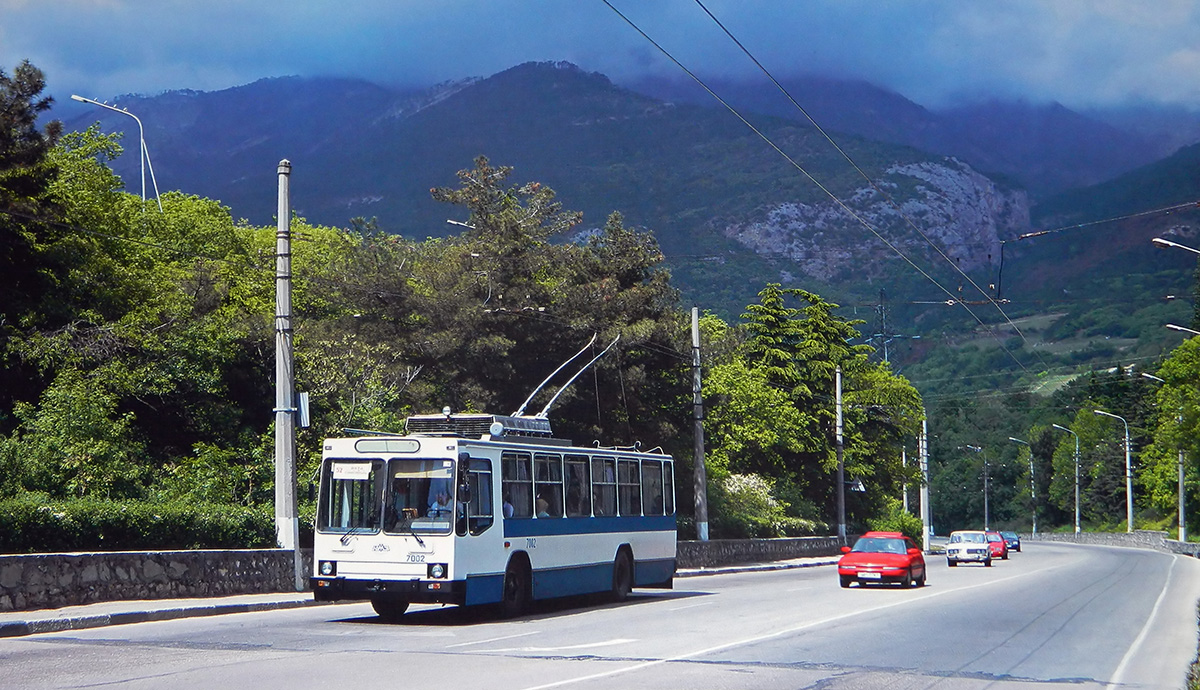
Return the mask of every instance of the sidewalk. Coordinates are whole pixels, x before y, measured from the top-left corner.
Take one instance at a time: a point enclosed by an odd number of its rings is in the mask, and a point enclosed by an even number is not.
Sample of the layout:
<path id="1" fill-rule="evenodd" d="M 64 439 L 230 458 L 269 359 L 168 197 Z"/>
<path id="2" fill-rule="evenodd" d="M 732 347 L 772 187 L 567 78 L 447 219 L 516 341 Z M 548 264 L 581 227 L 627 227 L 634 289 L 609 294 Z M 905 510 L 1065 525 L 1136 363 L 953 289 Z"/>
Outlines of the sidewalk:
<path id="1" fill-rule="evenodd" d="M 52 609 L 8 612 L 0 612 L 0 638 L 25 636 L 41 633 L 75 630 L 152 621 L 283 609 L 330 604 L 313 601 L 311 592 L 256 594 L 208 598 L 114 601 Z M 722 574 L 769 571 L 836 564 L 838 556 L 801 558 L 763 563 L 706 568 L 681 569 L 676 572 L 676 579 Z"/>

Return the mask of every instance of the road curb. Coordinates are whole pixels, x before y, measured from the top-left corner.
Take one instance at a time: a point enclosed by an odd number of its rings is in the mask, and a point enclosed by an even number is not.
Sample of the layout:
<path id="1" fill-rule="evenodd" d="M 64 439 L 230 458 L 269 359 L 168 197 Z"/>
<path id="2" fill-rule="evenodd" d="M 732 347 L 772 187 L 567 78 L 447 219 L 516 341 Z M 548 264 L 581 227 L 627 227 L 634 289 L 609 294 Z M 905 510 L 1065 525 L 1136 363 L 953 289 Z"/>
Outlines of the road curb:
<path id="1" fill-rule="evenodd" d="M 837 563 L 838 557 L 832 557 L 828 559 L 815 559 L 810 561 L 757 564 L 741 566 L 732 566 L 709 568 L 686 569 L 677 571 L 675 577 L 680 578 L 725 574 L 752 572 L 760 572 L 832 565 Z"/>
<path id="2" fill-rule="evenodd" d="M 0 638 L 17 637 L 41 633 L 56 632 L 156 621 L 295 608 L 326 603 L 306 599 L 289 601 L 222 604 L 100 614 L 11 621 L 0 623 Z"/>

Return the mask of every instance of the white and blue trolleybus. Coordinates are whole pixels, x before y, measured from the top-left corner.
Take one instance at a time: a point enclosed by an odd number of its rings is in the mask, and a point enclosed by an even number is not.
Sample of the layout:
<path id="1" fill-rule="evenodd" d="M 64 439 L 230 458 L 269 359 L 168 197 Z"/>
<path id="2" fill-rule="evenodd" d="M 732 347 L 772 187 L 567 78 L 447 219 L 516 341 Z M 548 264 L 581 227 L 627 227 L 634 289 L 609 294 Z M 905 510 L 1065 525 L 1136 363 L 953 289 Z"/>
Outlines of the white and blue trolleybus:
<path id="1" fill-rule="evenodd" d="M 324 441 L 315 532 L 313 590 L 317 600 L 369 600 L 379 616 L 400 617 L 411 603 L 498 604 L 503 615 L 518 615 L 535 599 L 605 592 L 622 601 L 633 587 L 671 588 L 677 562 L 673 459 L 661 451 L 611 447 L 579 447 L 553 436 L 545 412 L 535 415 L 451 414 L 447 408 L 442 414 L 410 416 L 403 434 L 368 432 Z"/>

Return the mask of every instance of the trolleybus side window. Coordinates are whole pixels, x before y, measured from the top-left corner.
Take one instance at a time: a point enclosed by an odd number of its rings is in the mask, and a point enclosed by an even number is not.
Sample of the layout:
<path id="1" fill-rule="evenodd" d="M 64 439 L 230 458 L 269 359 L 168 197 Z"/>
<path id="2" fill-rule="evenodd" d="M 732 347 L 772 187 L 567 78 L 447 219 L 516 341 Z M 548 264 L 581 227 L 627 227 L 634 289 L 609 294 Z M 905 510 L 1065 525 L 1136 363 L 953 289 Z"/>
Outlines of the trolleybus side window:
<path id="1" fill-rule="evenodd" d="M 534 455 L 535 479 L 535 506 L 536 516 L 540 518 L 563 517 L 563 469 L 560 455 L 539 453 Z"/>
<path id="2" fill-rule="evenodd" d="M 521 518 L 533 517 L 533 496 L 530 470 L 531 459 L 528 453 L 504 452 L 501 457 L 502 479 L 502 494 L 505 501 L 513 506 L 512 517 Z"/>
<path id="3" fill-rule="evenodd" d="M 374 530 L 379 529 L 379 511 L 380 481 L 382 465 L 381 461 L 347 460 L 334 460 L 326 465 L 326 473 L 322 480 L 327 488 L 323 495 L 327 497 L 319 512 L 318 529 L 331 531 Z"/>
<path id="4" fill-rule="evenodd" d="M 617 516 L 616 467 L 616 462 L 614 458 L 608 457 L 593 457 L 592 462 L 592 479 L 594 510 L 595 516 Z"/>
<path id="5" fill-rule="evenodd" d="M 641 465 L 641 477 L 644 514 L 659 516 L 664 515 L 664 500 L 662 475 L 663 471 L 662 462 L 651 460 L 642 460 Z"/>
<path id="6" fill-rule="evenodd" d="M 639 475 L 639 465 L 637 460 L 618 460 L 618 493 L 620 516 L 633 516 L 641 514 L 641 489 Z"/>
<path id="7" fill-rule="evenodd" d="M 665 509 L 666 515 L 673 515 L 675 512 L 674 497 L 674 489 L 673 466 L 673 462 L 666 462 L 664 465 L 664 489 Z"/>
<path id="8" fill-rule="evenodd" d="M 494 522 L 494 514 L 492 502 L 492 467 L 491 460 L 485 459 L 472 458 L 469 462 L 468 480 L 471 490 L 471 498 L 467 506 L 468 528 L 471 535 L 478 535 L 488 529 Z"/>
<path id="9" fill-rule="evenodd" d="M 582 455 L 565 455 L 566 483 L 566 513 L 568 517 L 591 517 L 591 499 L 589 465 L 589 457 Z"/>

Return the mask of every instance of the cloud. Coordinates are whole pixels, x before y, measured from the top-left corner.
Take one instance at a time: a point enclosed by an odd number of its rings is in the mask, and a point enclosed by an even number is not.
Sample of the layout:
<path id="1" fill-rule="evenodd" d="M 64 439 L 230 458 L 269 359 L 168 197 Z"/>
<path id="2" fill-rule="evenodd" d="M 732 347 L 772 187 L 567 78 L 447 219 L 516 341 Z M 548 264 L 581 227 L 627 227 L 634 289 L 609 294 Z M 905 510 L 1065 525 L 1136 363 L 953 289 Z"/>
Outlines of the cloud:
<path id="1" fill-rule="evenodd" d="M 25 57 L 44 70 L 55 95 L 75 91 L 100 97 L 183 88 L 215 90 L 283 74 L 350 76 L 396 85 L 416 85 L 474 76 L 485 76 L 529 60 L 568 60 L 620 80 L 647 74 L 678 75 L 679 68 L 600 0 L 359 0 L 334 4 L 325 0 L 211 0 L 201 3 L 184 0 L 0 0 L 0 68 L 8 70 Z M 1185 0 L 1132 3 L 1121 0 L 1010 0 L 1003 3 L 950 0 L 705 0 L 705 6 L 777 76 L 812 73 L 863 79 L 893 89 L 925 105 L 938 106 L 966 99 L 1021 98 L 1084 107 L 1148 101 L 1200 107 L 1200 85 L 1195 37 L 1200 35 L 1200 4 Z M 753 64 L 694 0 L 609 0 L 681 62 L 704 77 L 761 77 Z"/>

